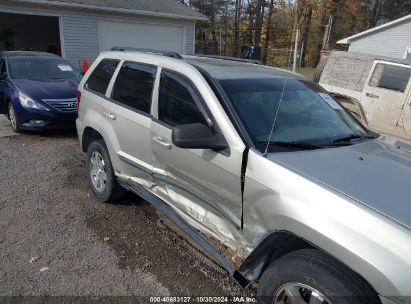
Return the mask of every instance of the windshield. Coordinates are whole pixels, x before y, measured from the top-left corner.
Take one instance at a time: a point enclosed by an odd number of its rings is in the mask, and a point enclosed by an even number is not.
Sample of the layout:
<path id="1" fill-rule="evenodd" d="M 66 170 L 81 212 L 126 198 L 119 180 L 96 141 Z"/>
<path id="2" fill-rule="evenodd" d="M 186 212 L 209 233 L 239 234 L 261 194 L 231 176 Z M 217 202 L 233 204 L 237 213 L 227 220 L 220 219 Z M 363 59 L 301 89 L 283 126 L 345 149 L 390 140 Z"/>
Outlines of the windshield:
<path id="1" fill-rule="evenodd" d="M 14 58 L 10 58 L 8 63 L 9 67 L 10 77 L 13 79 L 25 79 L 43 81 L 77 78 L 78 74 L 67 62 L 59 58 L 37 57 L 16 57 Z"/>
<path id="2" fill-rule="evenodd" d="M 312 82 L 295 79 L 273 78 L 271 79 L 232 79 L 219 81 L 257 147 L 263 152 L 269 144 L 268 152 L 275 150 L 273 143 L 277 143 L 284 148 L 295 148 L 300 149 L 305 147 L 318 148 L 331 143 L 336 144 L 371 135 L 329 95 Z"/>

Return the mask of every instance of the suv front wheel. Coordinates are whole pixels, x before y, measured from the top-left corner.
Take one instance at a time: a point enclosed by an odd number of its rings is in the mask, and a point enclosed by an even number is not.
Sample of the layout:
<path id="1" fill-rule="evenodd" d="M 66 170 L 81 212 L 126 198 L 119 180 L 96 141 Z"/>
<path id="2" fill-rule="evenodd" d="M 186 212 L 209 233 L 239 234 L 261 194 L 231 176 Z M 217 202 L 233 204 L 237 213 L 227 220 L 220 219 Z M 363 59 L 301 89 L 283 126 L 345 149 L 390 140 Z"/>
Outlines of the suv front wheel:
<path id="1" fill-rule="evenodd" d="M 97 140 L 90 144 L 87 150 L 86 164 L 89 182 L 93 192 L 98 199 L 104 202 L 113 202 L 121 199 L 127 191 L 119 185 L 116 179 L 107 148 L 103 140 Z"/>
<path id="2" fill-rule="evenodd" d="M 258 292 L 261 303 L 287 304 L 381 304 L 379 298 L 368 284 L 358 275 L 332 258 L 320 251 L 315 249 L 302 249 L 285 255 L 272 263 L 266 270 L 261 278 Z"/>

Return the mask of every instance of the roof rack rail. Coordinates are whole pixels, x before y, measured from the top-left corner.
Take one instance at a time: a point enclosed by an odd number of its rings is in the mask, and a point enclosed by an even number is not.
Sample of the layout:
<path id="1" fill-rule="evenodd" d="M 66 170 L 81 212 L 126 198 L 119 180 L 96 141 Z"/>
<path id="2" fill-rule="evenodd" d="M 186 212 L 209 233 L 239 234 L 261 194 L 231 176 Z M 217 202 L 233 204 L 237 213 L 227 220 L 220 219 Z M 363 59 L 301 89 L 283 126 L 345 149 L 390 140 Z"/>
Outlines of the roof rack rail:
<path id="1" fill-rule="evenodd" d="M 226 56 L 212 55 L 196 54 L 193 56 L 200 57 L 208 58 L 221 59 L 235 61 L 240 62 L 256 64 L 262 64 L 262 62 L 260 60 L 248 59 L 233 57 Z"/>
<path id="2" fill-rule="evenodd" d="M 125 47 L 116 46 L 111 48 L 112 51 L 134 51 L 138 52 L 147 53 L 153 54 L 160 55 L 177 59 L 183 59 L 183 58 L 179 53 L 171 51 L 167 51 L 151 49 L 140 48 L 126 47 Z"/>

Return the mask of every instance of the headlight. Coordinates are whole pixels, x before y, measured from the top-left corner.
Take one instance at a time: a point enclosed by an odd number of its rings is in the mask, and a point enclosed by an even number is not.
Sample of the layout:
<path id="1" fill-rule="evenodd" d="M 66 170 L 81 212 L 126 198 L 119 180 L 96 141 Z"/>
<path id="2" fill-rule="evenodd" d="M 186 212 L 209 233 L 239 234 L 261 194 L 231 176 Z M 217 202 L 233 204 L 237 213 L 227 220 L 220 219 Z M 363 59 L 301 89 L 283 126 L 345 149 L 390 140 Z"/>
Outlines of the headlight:
<path id="1" fill-rule="evenodd" d="M 41 104 L 35 101 L 20 91 L 19 90 L 18 94 L 20 102 L 21 103 L 23 107 L 30 109 L 36 109 L 40 110 L 49 111 L 49 109 Z"/>

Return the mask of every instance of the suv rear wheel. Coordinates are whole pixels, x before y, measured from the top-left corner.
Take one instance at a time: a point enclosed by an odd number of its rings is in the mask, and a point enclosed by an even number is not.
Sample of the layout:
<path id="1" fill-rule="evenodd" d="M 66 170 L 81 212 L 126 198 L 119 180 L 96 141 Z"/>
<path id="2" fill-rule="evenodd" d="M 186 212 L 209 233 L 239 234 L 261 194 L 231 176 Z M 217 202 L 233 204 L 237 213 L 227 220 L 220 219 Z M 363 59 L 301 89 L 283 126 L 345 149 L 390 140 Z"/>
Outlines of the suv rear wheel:
<path id="1" fill-rule="evenodd" d="M 318 250 L 314 249 L 303 249 L 288 254 L 278 259 L 269 266 L 264 273 L 260 281 L 260 285 L 258 293 L 262 303 L 285 304 L 376 304 L 380 302 L 375 293 L 367 283 L 355 273 L 335 260 Z"/>
<path id="2" fill-rule="evenodd" d="M 105 202 L 113 202 L 119 200 L 124 197 L 126 190 L 119 185 L 116 179 L 107 148 L 103 140 L 97 140 L 90 144 L 87 151 L 86 163 L 88 172 L 88 178 L 93 192 L 98 199 Z"/>

